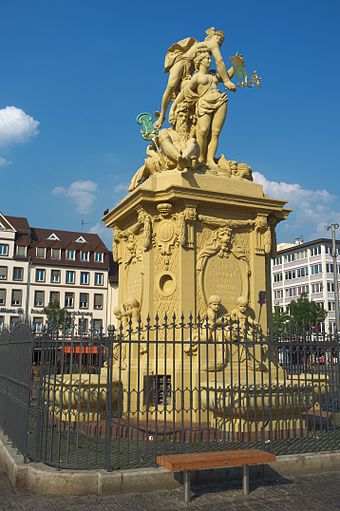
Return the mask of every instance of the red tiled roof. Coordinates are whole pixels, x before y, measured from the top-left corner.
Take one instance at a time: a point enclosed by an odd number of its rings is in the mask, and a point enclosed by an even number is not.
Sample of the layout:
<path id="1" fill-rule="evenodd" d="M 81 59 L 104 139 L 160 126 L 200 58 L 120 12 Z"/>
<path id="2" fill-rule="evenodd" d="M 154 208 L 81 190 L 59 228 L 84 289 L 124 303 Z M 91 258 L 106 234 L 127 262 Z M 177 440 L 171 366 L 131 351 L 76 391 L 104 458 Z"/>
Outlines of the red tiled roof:
<path id="1" fill-rule="evenodd" d="M 19 232 L 29 234 L 30 232 L 30 227 L 27 218 L 23 217 L 19 217 L 4 215 L 5 217 L 15 229 Z"/>
<path id="2" fill-rule="evenodd" d="M 89 268 L 96 269 L 103 271 L 110 269 L 110 274 L 117 278 L 117 264 L 112 262 L 112 256 L 106 246 L 97 234 L 41 228 L 36 228 L 30 227 L 27 219 L 23 217 L 19 217 L 3 215 L 4 219 L 12 225 L 16 230 L 16 244 L 22 246 L 28 247 L 28 256 L 33 263 L 42 266 L 46 265 Z M 51 259 L 51 248 L 61 249 L 61 259 Z M 80 261 L 80 251 L 87 251 L 91 252 L 90 261 Z M 75 260 L 67 260 L 65 252 L 67 250 L 76 250 L 76 256 Z M 36 255 L 36 248 L 46 248 L 46 258 L 38 258 Z M 104 259 L 102 263 L 94 261 L 94 252 L 100 252 L 104 253 Z M 59 239 L 55 240 L 47 239 L 54 233 Z M 75 241 L 81 237 L 85 239 L 85 243 Z"/>

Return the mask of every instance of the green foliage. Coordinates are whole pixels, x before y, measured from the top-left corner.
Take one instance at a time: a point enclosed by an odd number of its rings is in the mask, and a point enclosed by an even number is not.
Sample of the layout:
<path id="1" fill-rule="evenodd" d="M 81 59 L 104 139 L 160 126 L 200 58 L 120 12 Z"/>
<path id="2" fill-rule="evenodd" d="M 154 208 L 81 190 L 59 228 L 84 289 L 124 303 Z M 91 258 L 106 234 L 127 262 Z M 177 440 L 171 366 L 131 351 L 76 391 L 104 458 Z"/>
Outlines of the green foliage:
<path id="1" fill-rule="evenodd" d="M 275 307 L 273 318 L 273 333 L 276 335 L 282 335 L 290 333 L 295 334 L 300 334 L 306 331 L 314 330 L 319 324 L 323 323 L 327 315 L 327 312 L 315 302 L 308 299 L 306 295 L 301 295 L 296 301 L 292 301 L 287 307 L 287 311 L 283 312 L 277 307 Z"/>
<path id="2" fill-rule="evenodd" d="M 288 313 L 284 312 L 277 306 L 275 306 L 273 316 L 273 333 L 277 336 L 281 336 L 288 333 L 289 329 L 289 317 Z"/>
<path id="3" fill-rule="evenodd" d="M 64 309 L 60 308 L 60 307 L 59 303 L 55 301 L 56 302 L 50 302 L 47 307 L 44 308 L 44 312 L 47 316 L 48 320 L 49 323 L 56 326 L 60 326 L 66 323 L 69 318 L 68 310 Z"/>

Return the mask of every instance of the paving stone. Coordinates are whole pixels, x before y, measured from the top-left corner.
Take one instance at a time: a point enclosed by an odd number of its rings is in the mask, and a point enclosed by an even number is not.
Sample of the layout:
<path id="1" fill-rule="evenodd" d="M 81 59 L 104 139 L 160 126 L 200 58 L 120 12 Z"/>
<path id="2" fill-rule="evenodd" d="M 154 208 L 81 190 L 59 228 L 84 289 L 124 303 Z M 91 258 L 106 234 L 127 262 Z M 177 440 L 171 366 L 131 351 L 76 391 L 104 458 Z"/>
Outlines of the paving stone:
<path id="1" fill-rule="evenodd" d="M 193 487 L 193 499 L 186 507 L 184 503 L 182 489 L 176 489 L 169 491 L 158 491 L 141 494 L 134 494 L 99 497 L 93 495 L 76 497 L 35 495 L 28 491 L 21 491 L 13 489 L 4 474 L 0 471 L 0 511 L 148 511 L 156 511 L 163 509 L 170 511 L 190 510 L 194 511 L 218 511 L 227 509 L 231 511 L 299 511 L 305 509 L 309 511 L 340 511 L 340 472 L 317 474 L 300 477 L 251 482 L 251 492 L 249 496 L 244 496 L 239 483 L 213 484 Z"/>

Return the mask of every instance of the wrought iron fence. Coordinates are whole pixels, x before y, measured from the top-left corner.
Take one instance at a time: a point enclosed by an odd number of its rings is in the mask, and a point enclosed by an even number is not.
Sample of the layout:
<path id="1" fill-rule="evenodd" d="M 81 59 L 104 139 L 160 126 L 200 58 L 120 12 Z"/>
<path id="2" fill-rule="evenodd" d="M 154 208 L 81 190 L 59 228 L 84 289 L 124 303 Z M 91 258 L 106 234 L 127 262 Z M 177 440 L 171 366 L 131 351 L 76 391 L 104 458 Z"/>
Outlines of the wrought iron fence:
<path id="1" fill-rule="evenodd" d="M 157 454 L 163 453 L 229 449 L 253 446 L 271 450 L 279 454 L 320 451 L 338 448 L 340 439 L 340 341 L 332 336 L 305 333 L 301 335 L 279 338 L 264 334 L 255 325 L 233 324 L 221 321 L 214 325 L 209 318 L 165 319 L 126 325 L 105 334 L 93 331 L 88 333 L 52 329 L 33 339 L 27 330 L 25 355 L 22 360 L 19 352 L 12 359 L 9 351 L 1 353 L 0 412 L 11 416 L 18 405 L 16 393 L 5 391 L 10 379 L 3 376 L 5 363 L 19 367 L 32 375 L 21 388 L 28 389 L 30 398 L 22 408 L 28 416 L 19 426 L 7 417 L 4 422 L 6 431 L 20 451 L 29 458 L 60 468 L 102 468 L 109 470 L 154 465 Z M 12 342 L 0 342 L 0 350 Z"/>
<path id="2" fill-rule="evenodd" d="M 27 325 L 23 324 L 17 324 L 10 332 L 6 331 L 0 332 L 0 426 L 3 430 L 11 439 L 19 451 L 26 457 L 27 453 L 28 423 L 31 388 L 31 377 L 33 338 Z"/>

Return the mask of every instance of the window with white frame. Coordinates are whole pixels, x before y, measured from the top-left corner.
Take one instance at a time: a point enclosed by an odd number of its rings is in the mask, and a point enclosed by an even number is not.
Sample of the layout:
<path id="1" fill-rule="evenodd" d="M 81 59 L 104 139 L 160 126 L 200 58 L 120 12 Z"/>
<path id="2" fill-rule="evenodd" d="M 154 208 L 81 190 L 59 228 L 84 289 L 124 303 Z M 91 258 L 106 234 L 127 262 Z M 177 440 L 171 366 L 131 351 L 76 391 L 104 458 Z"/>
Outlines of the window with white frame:
<path id="1" fill-rule="evenodd" d="M 38 282 L 45 282 L 45 269 L 36 269 L 35 276 L 35 281 Z"/>
<path id="2" fill-rule="evenodd" d="M 93 327 L 96 332 L 100 332 L 102 328 L 102 320 L 100 319 L 94 319 L 93 322 Z"/>
<path id="3" fill-rule="evenodd" d="M 38 258 L 45 259 L 46 257 L 46 248 L 42 247 L 36 247 L 36 257 Z"/>
<path id="4" fill-rule="evenodd" d="M 278 290 L 274 291 L 274 298 L 277 299 L 282 299 L 283 297 L 283 290 L 281 289 L 282 290 Z"/>
<path id="5" fill-rule="evenodd" d="M 76 255 L 76 251 L 75 250 L 67 249 L 66 252 L 66 259 L 69 260 L 75 260 Z"/>
<path id="6" fill-rule="evenodd" d="M 74 293 L 67 292 L 66 294 L 65 292 L 65 308 L 73 308 L 74 306 Z"/>
<path id="7" fill-rule="evenodd" d="M 321 253 L 321 245 L 317 245 L 317 246 L 311 248 L 310 251 L 311 256 L 313 256 L 320 255 Z"/>
<path id="8" fill-rule="evenodd" d="M 13 280 L 18 281 L 23 281 L 23 279 L 24 269 L 21 267 L 14 267 L 13 270 Z"/>
<path id="9" fill-rule="evenodd" d="M 281 265 L 282 263 L 282 256 L 278 256 L 276 257 L 275 257 L 274 261 L 274 265 Z"/>
<path id="10" fill-rule="evenodd" d="M 60 283 L 60 277 L 61 273 L 60 270 L 52 270 L 51 273 L 51 283 Z"/>
<path id="11" fill-rule="evenodd" d="M 309 292 L 309 286 L 307 285 L 301 285 L 303 286 L 298 286 L 297 289 L 297 295 L 308 294 Z"/>
<path id="12" fill-rule="evenodd" d="M 41 318 L 35 318 L 37 317 L 33 318 L 33 324 L 34 332 L 37 333 L 41 333 L 43 328 L 43 319 Z"/>
<path id="13" fill-rule="evenodd" d="M 89 294 L 87 293 L 80 293 L 79 304 L 79 308 L 82 309 L 88 309 L 89 305 Z"/>
<path id="14" fill-rule="evenodd" d="M 81 261 L 88 262 L 90 261 L 90 252 L 88 251 L 80 251 L 80 257 Z"/>
<path id="15" fill-rule="evenodd" d="M 104 253 L 102 252 L 95 252 L 95 262 L 102 263 L 104 262 Z"/>
<path id="16" fill-rule="evenodd" d="M 296 276 L 299 277 L 303 277 L 308 276 L 308 267 L 306 267 L 308 266 L 296 269 Z"/>
<path id="17" fill-rule="evenodd" d="M 94 309 L 103 309 L 103 294 L 94 294 Z"/>
<path id="18" fill-rule="evenodd" d="M 335 309 L 335 302 L 331 301 L 329 302 L 328 303 L 328 311 L 334 311 Z"/>
<path id="19" fill-rule="evenodd" d="M 27 248 L 28 247 L 24 246 L 17 245 L 16 248 L 16 255 L 19 257 L 26 257 L 27 255 Z"/>
<path id="20" fill-rule="evenodd" d="M 285 272 L 285 280 L 289 280 L 297 278 L 296 277 L 296 271 L 294 270 L 290 270 Z"/>
<path id="21" fill-rule="evenodd" d="M 55 291 L 51 291 L 50 294 L 50 298 L 49 303 L 58 303 L 56 304 L 60 305 L 60 293 Z"/>
<path id="22" fill-rule="evenodd" d="M 312 276 L 313 274 L 317 274 L 322 273 L 322 265 L 320 262 L 319 264 L 311 265 L 311 272 Z"/>
<path id="23" fill-rule="evenodd" d="M 0 280 L 6 280 L 7 278 L 7 267 L 3 266 L 0 266 Z"/>
<path id="24" fill-rule="evenodd" d="M 313 283 L 312 286 L 312 293 L 319 293 L 323 292 L 323 284 L 320 282 L 316 282 L 318 283 Z"/>
<path id="25" fill-rule="evenodd" d="M 0 289 L 0 304 L 1 306 L 5 306 L 6 304 L 6 289 Z"/>
<path id="26" fill-rule="evenodd" d="M 325 247 L 325 251 L 327 255 L 331 255 L 333 254 L 333 250 L 331 245 L 326 245 Z M 340 252 L 340 248 L 338 246 L 336 249 L 336 255 L 338 256 Z"/>
<path id="27" fill-rule="evenodd" d="M 284 256 L 284 261 L 287 262 L 291 262 L 295 260 L 295 253 L 293 252 L 291 253 L 289 253 Z"/>
<path id="28" fill-rule="evenodd" d="M 83 285 L 89 285 L 89 272 L 80 272 L 80 284 Z"/>
<path id="29" fill-rule="evenodd" d="M 334 292 L 334 283 L 330 282 L 327 282 L 327 291 L 330 292 Z"/>
<path id="30" fill-rule="evenodd" d="M 12 290 L 12 296 L 11 305 L 14 306 L 21 306 L 22 302 L 22 290 Z"/>
<path id="31" fill-rule="evenodd" d="M 4 316 L 0 316 L 0 332 L 3 331 L 5 322 L 5 318 Z"/>
<path id="32" fill-rule="evenodd" d="M 301 250 L 300 250 L 296 252 L 296 259 L 298 260 L 302 259 L 307 258 L 307 250 L 305 249 Z"/>
<path id="33" fill-rule="evenodd" d="M 285 290 L 286 294 L 287 297 L 291 297 L 296 296 L 296 288 L 289 288 Z"/>
<path id="34" fill-rule="evenodd" d="M 103 286 L 104 284 L 104 274 L 102 273 L 95 273 L 95 285 L 99 286 Z"/>
<path id="35" fill-rule="evenodd" d="M 61 249 L 57 248 L 52 248 L 51 251 L 51 258 L 55 260 L 60 260 L 61 258 Z"/>
<path id="36" fill-rule="evenodd" d="M 8 256 L 9 250 L 9 245 L 7 244 L 0 244 L 0 256 Z"/>
<path id="37" fill-rule="evenodd" d="M 44 307 L 45 295 L 44 291 L 42 291 L 38 290 L 40 291 L 35 291 L 34 296 L 34 303 L 35 307 Z"/>
<path id="38" fill-rule="evenodd" d="M 74 284 L 75 282 L 75 272 L 73 271 L 66 271 L 66 284 Z"/>

